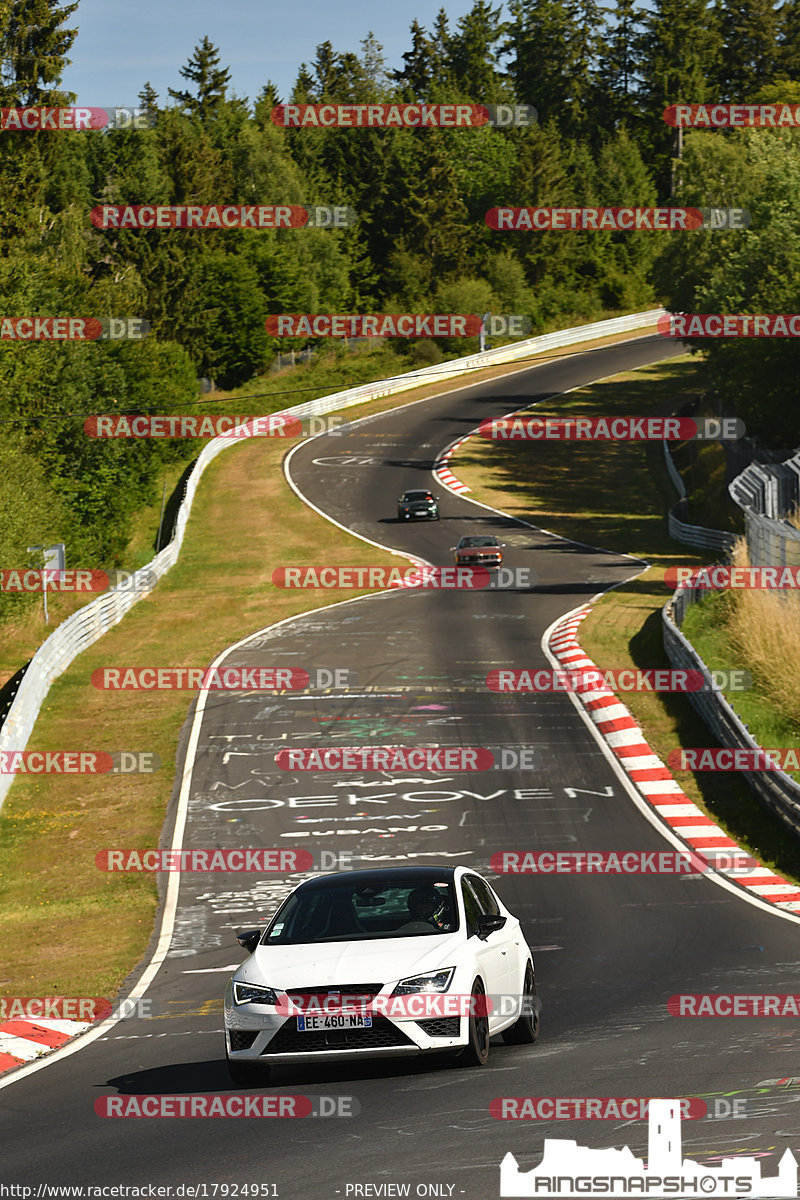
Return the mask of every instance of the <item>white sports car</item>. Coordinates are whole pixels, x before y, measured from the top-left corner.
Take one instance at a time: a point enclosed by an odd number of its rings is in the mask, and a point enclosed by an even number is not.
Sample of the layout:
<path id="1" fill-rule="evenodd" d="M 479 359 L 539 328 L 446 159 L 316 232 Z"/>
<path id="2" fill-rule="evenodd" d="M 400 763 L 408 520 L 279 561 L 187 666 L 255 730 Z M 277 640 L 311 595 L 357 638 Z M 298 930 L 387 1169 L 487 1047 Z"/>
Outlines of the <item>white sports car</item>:
<path id="1" fill-rule="evenodd" d="M 293 889 L 267 927 L 239 933 L 238 941 L 250 954 L 226 987 L 225 1002 L 226 1057 L 233 1082 L 241 1087 L 265 1082 L 270 1065 L 455 1051 L 459 1065 L 485 1065 L 491 1036 L 500 1033 L 508 1044 L 534 1043 L 539 1033 L 539 1007 L 532 956 L 518 921 L 501 902 L 485 879 L 469 868 L 424 866 L 374 869 L 312 877 Z"/>

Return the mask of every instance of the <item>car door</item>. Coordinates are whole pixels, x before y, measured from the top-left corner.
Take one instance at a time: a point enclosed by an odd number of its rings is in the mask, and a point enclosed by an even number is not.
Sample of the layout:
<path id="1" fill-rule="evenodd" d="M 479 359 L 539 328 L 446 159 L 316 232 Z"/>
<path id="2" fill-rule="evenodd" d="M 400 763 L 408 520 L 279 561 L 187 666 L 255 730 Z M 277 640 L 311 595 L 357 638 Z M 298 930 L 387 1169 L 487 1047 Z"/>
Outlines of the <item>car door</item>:
<path id="1" fill-rule="evenodd" d="M 473 954 L 477 968 L 484 982 L 486 993 L 493 998 L 493 1005 L 489 1015 L 489 1027 L 491 1032 L 504 1020 L 504 1007 L 502 997 L 509 991 L 509 950 L 508 937 L 505 928 L 496 930 L 482 937 L 478 935 L 478 920 L 481 915 L 500 915 L 498 906 L 478 877 L 473 875 L 467 875 L 462 878 L 461 886 L 466 920 L 468 942 Z"/>

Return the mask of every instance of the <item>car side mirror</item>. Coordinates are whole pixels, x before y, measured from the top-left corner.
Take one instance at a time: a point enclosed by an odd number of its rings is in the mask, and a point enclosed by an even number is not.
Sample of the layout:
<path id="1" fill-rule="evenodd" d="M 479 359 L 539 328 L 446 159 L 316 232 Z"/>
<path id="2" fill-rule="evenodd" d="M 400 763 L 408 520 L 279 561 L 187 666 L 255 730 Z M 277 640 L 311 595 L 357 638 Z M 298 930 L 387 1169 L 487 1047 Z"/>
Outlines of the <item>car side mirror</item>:
<path id="1" fill-rule="evenodd" d="M 253 953 L 257 945 L 259 944 L 263 929 L 250 929 L 237 934 L 237 941 L 241 947 L 249 953 Z"/>
<path id="2" fill-rule="evenodd" d="M 481 940 L 485 940 L 490 934 L 504 927 L 507 921 L 506 917 L 499 914 L 481 914 L 478 918 L 478 935 Z"/>

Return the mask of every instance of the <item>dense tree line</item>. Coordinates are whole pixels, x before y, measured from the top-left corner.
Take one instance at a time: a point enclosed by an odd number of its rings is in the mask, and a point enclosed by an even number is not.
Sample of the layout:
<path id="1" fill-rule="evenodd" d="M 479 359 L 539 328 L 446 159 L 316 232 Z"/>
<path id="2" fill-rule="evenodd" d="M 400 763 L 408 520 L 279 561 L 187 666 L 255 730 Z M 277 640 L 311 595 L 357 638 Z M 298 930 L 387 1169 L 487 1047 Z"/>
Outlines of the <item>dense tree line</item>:
<path id="1" fill-rule="evenodd" d="M 94 344 L 0 344 L 0 417 L 7 435 L 0 444 L 0 560 L 18 562 L 28 541 L 69 540 L 75 560 L 111 563 L 123 552 L 132 511 L 151 499 L 162 465 L 197 450 L 177 442 L 94 442 L 82 432 L 87 412 L 190 409 L 197 400 L 197 376 L 209 375 L 228 388 L 252 378 L 286 345 L 264 334 L 267 313 L 331 311 L 499 311 L 527 313 L 536 331 L 649 305 L 660 298 L 682 309 L 796 311 L 798 135 L 784 131 L 689 133 L 675 184 L 676 137 L 661 117 L 666 104 L 800 96 L 800 0 L 657 0 L 646 10 L 631 0 L 509 0 L 508 10 L 477 0 L 453 25 L 443 8 L 429 30 L 414 20 L 401 67 L 391 71 L 371 33 L 355 53 L 321 43 L 285 98 L 269 80 L 252 101 L 237 96 L 217 48 L 205 37 L 179 72 L 184 84 L 162 98 L 144 81 L 139 99 L 153 121 L 146 131 L 0 133 L 0 291 L 5 315 L 138 315 L 151 323 L 147 341 Z M 483 216 L 494 205 L 649 205 L 670 200 L 749 206 L 754 225 L 744 234 L 561 233 L 511 234 L 489 230 Z M 8 0 L 0 6 L 0 107 L 70 104 L 59 84 L 78 30 L 72 22 L 78 4 L 51 0 Z M 392 101 L 527 103 L 539 110 L 538 124 L 506 130 L 283 130 L 272 123 L 271 110 L 280 102 L 383 102 Z M 219 204 L 286 203 L 352 205 L 359 218 L 344 230 L 198 231 L 95 229 L 88 215 L 100 203 Z M 797 439 L 793 346 L 715 348 L 715 375 L 766 428 L 777 410 L 783 415 L 782 437 Z M 465 351 L 464 345 L 417 348 L 415 357 Z M 414 349 L 398 346 L 398 370 Z M 760 389 L 767 363 L 770 388 Z"/>

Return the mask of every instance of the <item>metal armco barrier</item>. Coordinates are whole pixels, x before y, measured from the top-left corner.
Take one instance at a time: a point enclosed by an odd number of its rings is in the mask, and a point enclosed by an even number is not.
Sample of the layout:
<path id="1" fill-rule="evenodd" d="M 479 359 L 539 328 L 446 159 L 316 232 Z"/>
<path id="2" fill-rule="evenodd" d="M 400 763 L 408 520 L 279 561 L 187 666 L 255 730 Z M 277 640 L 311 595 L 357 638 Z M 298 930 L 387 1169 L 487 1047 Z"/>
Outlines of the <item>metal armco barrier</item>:
<path id="1" fill-rule="evenodd" d="M 680 630 L 687 609 L 704 593 L 704 589 L 678 588 L 662 610 L 662 628 L 664 648 L 673 667 L 701 671 L 708 684 L 712 684 L 710 670 Z M 687 692 L 688 699 L 723 746 L 734 748 L 760 749 L 758 744 L 719 690 L 712 690 L 705 692 Z M 795 834 L 800 833 L 800 785 L 783 771 L 741 772 L 761 801 L 787 824 Z"/>
<path id="2" fill-rule="evenodd" d="M 244 439 L 219 437 L 209 442 L 199 455 L 189 476 L 171 542 L 137 573 L 143 584 L 142 590 L 113 588 L 63 621 L 35 653 L 22 680 L 0 731 L 0 751 L 25 750 L 42 704 L 52 684 L 80 653 L 121 620 L 135 602 L 150 592 L 156 581 L 177 562 L 197 487 L 204 470 L 219 453 Z M 550 333 L 504 347 L 423 368 L 389 379 L 361 385 L 298 405 L 274 415 L 316 416 L 415 388 L 425 384 L 462 376 L 467 369 L 511 363 L 542 352 L 655 325 L 665 311 L 661 308 Z M 0 775 L 0 808 L 15 776 Z"/>
<path id="3" fill-rule="evenodd" d="M 722 552 L 732 549 L 737 537 L 734 533 L 716 530 L 687 523 L 682 518 L 688 514 L 687 495 L 683 479 L 674 464 L 667 442 L 663 440 L 662 444 L 667 472 L 680 497 L 677 503 L 671 507 L 668 513 L 668 529 L 670 536 L 680 543 L 694 547 Z"/>

